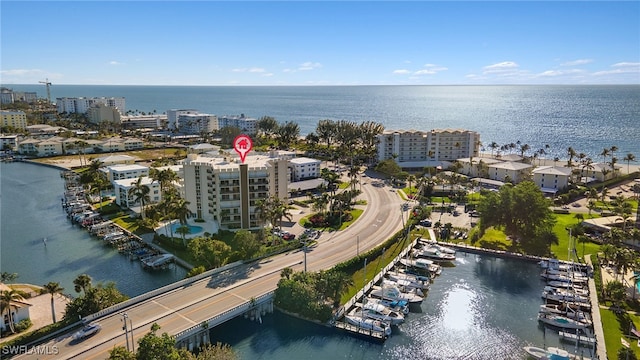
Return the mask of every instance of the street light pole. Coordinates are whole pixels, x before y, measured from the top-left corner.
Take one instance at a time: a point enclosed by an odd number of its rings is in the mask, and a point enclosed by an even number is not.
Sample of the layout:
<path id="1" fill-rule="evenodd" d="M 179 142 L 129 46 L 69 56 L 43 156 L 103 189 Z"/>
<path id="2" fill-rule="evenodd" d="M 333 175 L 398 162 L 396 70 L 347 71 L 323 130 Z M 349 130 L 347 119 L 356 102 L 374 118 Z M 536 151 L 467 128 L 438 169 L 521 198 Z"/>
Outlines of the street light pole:
<path id="1" fill-rule="evenodd" d="M 359 256 L 359 235 L 357 235 L 357 256 Z"/>
<path id="2" fill-rule="evenodd" d="M 128 318 L 127 313 L 123 313 L 120 315 L 124 318 L 120 319 L 124 322 L 124 325 L 123 329 L 125 333 L 127 351 L 130 351 L 130 347 L 128 335 L 128 327 L 127 320 Z"/>

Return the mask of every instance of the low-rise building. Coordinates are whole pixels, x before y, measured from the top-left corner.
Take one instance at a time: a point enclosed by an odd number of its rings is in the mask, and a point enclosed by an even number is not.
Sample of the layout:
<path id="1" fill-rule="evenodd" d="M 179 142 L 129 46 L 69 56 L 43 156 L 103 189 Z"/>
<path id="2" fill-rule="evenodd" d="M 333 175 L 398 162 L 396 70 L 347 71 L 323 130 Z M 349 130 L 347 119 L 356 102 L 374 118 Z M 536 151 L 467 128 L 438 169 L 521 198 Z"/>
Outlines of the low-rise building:
<path id="1" fill-rule="evenodd" d="M 14 324 L 16 324 L 25 319 L 30 319 L 30 309 L 32 305 L 25 300 L 13 300 L 9 305 L 7 310 L 3 310 L 1 314 L 4 320 L 0 324 L 0 328 L 3 331 L 9 331 L 11 327 L 9 317 L 9 310 L 11 313 L 11 319 Z M 9 291 L 12 289 L 10 287 L 0 282 L 0 291 Z"/>
<path id="2" fill-rule="evenodd" d="M 114 187 L 115 201 L 118 205 L 128 208 L 133 208 L 141 205 L 140 199 L 137 201 L 134 190 L 139 178 L 127 178 L 129 179 L 114 180 L 112 183 Z M 156 203 L 160 201 L 162 195 L 160 189 L 160 184 L 148 177 L 142 177 L 141 185 L 146 185 L 149 189 L 149 202 L 144 204 L 147 205 Z"/>
<path id="3" fill-rule="evenodd" d="M 540 166 L 532 170 L 533 181 L 545 194 L 554 194 L 567 188 L 568 186 L 571 175 L 571 169 L 563 166 Z"/>
<path id="4" fill-rule="evenodd" d="M 226 115 L 218 117 L 218 125 L 219 129 L 226 127 L 236 127 L 240 129 L 242 133 L 249 135 L 255 135 L 257 132 L 257 124 L 258 120 L 250 117 L 246 117 L 244 113 L 240 115 Z"/>
<path id="5" fill-rule="evenodd" d="M 292 176 L 290 180 L 294 182 L 318 178 L 320 175 L 320 168 L 321 162 L 320 160 L 304 157 L 299 157 L 288 160 L 292 170 L 291 173 Z"/>
<path id="6" fill-rule="evenodd" d="M 517 162 L 501 162 L 488 165 L 488 173 L 490 179 L 505 182 L 517 183 L 526 179 L 530 173 L 533 165 Z"/>
<path id="7" fill-rule="evenodd" d="M 182 114 L 178 115 L 177 120 L 177 124 L 179 129 L 181 133 L 188 134 L 195 134 L 208 133 L 213 132 L 219 129 L 218 124 L 218 119 L 216 115 L 204 114 L 196 113 L 198 114 L 187 113 L 189 114 Z"/>
<path id="8" fill-rule="evenodd" d="M 3 135 L 1 136 L 0 137 L 0 150 L 8 150 L 17 151 L 18 149 L 18 135 Z"/>
<path id="9" fill-rule="evenodd" d="M 92 123 L 97 124 L 104 121 L 109 122 L 121 123 L 120 112 L 116 107 L 108 106 L 102 103 L 97 103 L 92 105 L 88 108 L 86 113 L 88 120 Z"/>
<path id="10" fill-rule="evenodd" d="M 146 166 L 135 164 L 117 164 L 104 167 L 104 171 L 107 173 L 107 177 L 110 182 L 126 179 L 138 178 L 142 176 L 145 177 L 149 176 L 150 169 Z"/>

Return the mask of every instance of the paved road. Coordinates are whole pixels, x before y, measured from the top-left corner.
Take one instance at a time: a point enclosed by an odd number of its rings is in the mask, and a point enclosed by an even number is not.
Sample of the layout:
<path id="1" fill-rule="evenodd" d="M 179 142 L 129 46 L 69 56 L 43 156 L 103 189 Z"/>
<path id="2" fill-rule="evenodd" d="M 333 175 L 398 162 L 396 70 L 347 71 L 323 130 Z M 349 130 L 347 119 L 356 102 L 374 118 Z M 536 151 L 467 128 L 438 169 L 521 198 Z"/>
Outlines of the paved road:
<path id="1" fill-rule="evenodd" d="M 174 334 L 203 322 L 217 314 L 241 305 L 251 299 L 275 289 L 282 269 L 289 266 L 298 271 L 302 270 L 304 254 L 300 249 L 261 261 L 241 266 L 193 283 L 183 288 L 166 293 L 121 311 L 127 313 L 133 324 L 136 343 L 138 339 L 146 334 L 154 322 L 161 326 L 160 333 L 165 332 Z M 363 252 L 386 240 L 402 227 L 401 207 L 402 201 L 395 191 L 388 187 L 373 185 L 374 179 L 364 178 L 362 190 L 368 205 L 358 221 L 346 230 L 340 232 L 324 233 L 316 246 L 307 252 L 307 270 L 312 271 L 329 268 L 356 255 L 358 251 Z M 70 333 L 61 336 L 43 345 L 50 350 L 57 346 L 58 354 L 46 355 L 25 354 L 19 359 L 104 359 L 108 357 L 108 352 L 116 346 L 125 346 L 125 338 L 121 314 L 114 314 L 96 320 L 102 327 L 101 331 L 92 337 L 80 342 L 72 342 Z"/>

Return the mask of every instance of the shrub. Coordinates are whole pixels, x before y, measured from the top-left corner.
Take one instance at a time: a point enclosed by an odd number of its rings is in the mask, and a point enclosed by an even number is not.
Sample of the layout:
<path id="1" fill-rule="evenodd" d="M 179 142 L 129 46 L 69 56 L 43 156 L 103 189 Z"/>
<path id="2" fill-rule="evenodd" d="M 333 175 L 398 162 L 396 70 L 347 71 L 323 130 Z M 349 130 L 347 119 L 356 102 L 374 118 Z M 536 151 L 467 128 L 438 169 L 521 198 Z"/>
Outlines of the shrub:
<path id="1" fill-rule="evenodd" d="M 23 319 L 18 322 L 15 326 L 15 330 L 19 333 L 24 331 L 28 329 L 28 328 L 32 326 L 32 324 L 31 320 L 27 318 L 28 319 Z"/>

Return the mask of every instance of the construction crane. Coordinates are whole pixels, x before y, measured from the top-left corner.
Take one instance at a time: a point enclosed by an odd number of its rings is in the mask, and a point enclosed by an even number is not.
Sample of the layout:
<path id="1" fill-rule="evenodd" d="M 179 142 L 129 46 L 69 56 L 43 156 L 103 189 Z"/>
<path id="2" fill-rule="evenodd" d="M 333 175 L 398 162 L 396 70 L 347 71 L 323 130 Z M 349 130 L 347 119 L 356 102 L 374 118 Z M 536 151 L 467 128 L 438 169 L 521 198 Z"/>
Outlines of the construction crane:
<path id="1" fill-rule="evenodd" d="M 48 103 L 51 104 L 51 100 L 50 91 L 51 82 L 48 81 L 48 78 L 44 80 L 46 81 L 40 81 L 38 82 L 46 85 L 47 97 Z"/>

